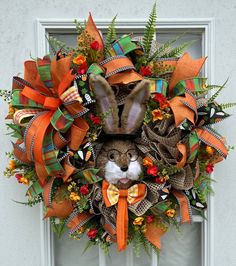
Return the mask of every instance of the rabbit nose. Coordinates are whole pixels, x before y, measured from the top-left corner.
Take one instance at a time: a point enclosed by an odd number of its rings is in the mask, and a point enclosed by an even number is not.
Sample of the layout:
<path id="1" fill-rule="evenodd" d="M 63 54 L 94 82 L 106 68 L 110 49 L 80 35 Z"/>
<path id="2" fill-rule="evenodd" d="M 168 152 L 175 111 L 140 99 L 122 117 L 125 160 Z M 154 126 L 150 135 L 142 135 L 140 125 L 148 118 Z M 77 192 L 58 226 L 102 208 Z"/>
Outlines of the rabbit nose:
<path id="1" fill-rule="evenodd" d="M 128 170 L 128 166 L 123 166 L 125 167 L 120 167 L 120 169 L 124 172 L 126 172 Z"/>

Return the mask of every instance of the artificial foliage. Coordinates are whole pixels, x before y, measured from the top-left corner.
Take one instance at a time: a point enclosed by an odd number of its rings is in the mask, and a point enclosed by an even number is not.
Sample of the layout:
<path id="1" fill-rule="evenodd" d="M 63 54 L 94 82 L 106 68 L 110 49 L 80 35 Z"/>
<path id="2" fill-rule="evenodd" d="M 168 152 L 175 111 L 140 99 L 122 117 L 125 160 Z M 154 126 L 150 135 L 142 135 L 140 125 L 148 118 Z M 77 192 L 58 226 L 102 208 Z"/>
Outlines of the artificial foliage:
<path id="1" fill-rule="evenodd" d="M 54 56 L 47 55 L 42 59 L 38 58 L 25 62 L 24 79 L 18 76 L 14 77 L 12 91 L 1 91 L 1 96 L 9 105 L 9 112 L 6 118 L 10 136 L 16 139 L 13 143 L 13 151 L 8 153 L 9 161 L 4 176 L 14 177 L 19 184 L 27 186 L 26 201 L 21 203 L 32 206 L 41 202 L 45 205 L 45 219 L 50 219 L 54 231 L 60 236 L 68 229 L 70 237 L 77 240 L 84 236 L 89 239 L 85 250 L 92 245 L 100 245 L 108 254 L 110 245 L 116 243 L 120 252 L 130 243 L 138 254 L 144 248 L 148 254 L 151 246 L 158 253 L 161 247 L 160 239 L 172 224 L 178 228 L 183 222 L 191 223 L 193 208 L 202 214 L 206 208 L 208 195 L 212 192 L 211 185 L 211 177 L 215 164 L 226 158 L 229 149 L 224 138 L 214 130 L 213 125 L 230 116 L 224 110 L 233 107 L 234 103 L 217 103 L 216 98 L 225 86 L 207 85 L 207 78 L 198 76 L 206 58 L 193 59 L 184 51 L 190 43 L 185 43 L 177 47 L 175 45 L 182 35 L 162 44 L 153 38 L 156 32 L 156 5 L 154 5 L 144 31 L 144 37 L 135 37 L 130 34 L 117 38 L 116 25 L 116 16 L 112 20 L 105 37 L 101 36 L 91 16 L 83 23 L 75 20 L 77 35 L 77 46 L 72 48 L 52 37 L 47 38 Z M 105 164 L 98 162 L 108 138 L 117 143 L 124 138 L 133 148 L 132 154 L 123 147 L 116 146 L 116 152 L 106 154 L 108 161 L 114 161 L 125 154 L 130 163 L 135 160 L 141 170 L 137 179 L 129 180 L 131 186 L 125 186 L 128 175 L 117 183 L 105 181 L 106 171 Z M 122 132 L 115 131 L 112 135 L 108 128 L 110 119 L 114 119 L 115 114 L 127 108 L 127 102 L 136 89 L 139 93 L 132 100 L 143 109 L 138 110 L 142 119 L 138 129 Z M 132 187 L 143 192 L 136 199 L 135 203 L 125 202 L 122 211 L 127 211 L 127 221 L 123 221 L 117 212 L 121 210 L 121 193 L 129 193 Z M 118 195 L 117 202 L 112 205 L 106 192 L 110 189 L 113 198 Z M 100 91 L 104 95 L 100 96 L 98 86 L 109 89 Z M 146 101 L 138 98 L 145 91 Z M 104 107 L 102 98 L 107 102 L 108 108 Z M 141 83 L 144 89 L 137 88 Z"/>

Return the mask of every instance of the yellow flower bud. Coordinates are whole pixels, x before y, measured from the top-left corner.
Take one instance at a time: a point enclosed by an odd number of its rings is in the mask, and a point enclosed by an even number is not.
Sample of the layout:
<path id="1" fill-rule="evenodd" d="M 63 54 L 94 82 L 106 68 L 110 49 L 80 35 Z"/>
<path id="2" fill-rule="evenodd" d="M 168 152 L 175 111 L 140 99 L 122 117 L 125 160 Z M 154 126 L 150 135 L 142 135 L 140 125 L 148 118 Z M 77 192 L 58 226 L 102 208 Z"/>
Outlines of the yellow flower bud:
<path id="1" fill-rule="evenodd" d="M 214 149 L 212 147 L 208 146 L 206 146 L 206 151 L 209 155 L 213 155 L 214 151 Z"/>
<path id="2" fill-rule="evenodd" d="M 135 220 L 133 222 L 134 225 L 142 225 L 142 224 L 144 220 L 144 218 L 142 217 L 139 217 L 135 218 Z"/>
<path id="3" fill-rule="evenodd" d="M 141 229 L 142 233 L 146 233 L 147 230 L 146 225 L 143 225 Z"/>
<path id="4" fill-rule="evenodd" d="M 110 243 L 111 241 L 111 236 L 109 234 L 106 238 L 106 242 Z"/>
<path id="5" fill-rule="evenodd" d="M 169 217 L 172 218 L 175 216 L 176 212 L 174 209 L 168 209 L 165 214 Z"/>
<path id="6" fill-rule="evenodd" d="M 84 231 L 84 227 L 80 227 L 77 231 L 78 234 L 82 234 L 85 230 Z"/>

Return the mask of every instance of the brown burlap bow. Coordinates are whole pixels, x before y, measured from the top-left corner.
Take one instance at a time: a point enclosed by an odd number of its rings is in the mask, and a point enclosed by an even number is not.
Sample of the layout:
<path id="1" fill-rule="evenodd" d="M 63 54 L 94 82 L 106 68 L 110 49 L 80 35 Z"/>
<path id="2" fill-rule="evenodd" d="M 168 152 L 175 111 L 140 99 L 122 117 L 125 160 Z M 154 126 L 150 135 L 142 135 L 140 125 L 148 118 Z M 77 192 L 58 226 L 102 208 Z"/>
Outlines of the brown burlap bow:
<path id="1" fill-rule="evenodd" d="M 94 190 L 92 199 L 91 206 L 93 209 L 95 214 L 100 215 L 101 215 L 101 223 L 107 231 L 109 234 L 113 236 L 114 239 L 114 235 L 116 231 L 116 225 L 117 207 L 118 206 L 114 205 L 108 208 L 105 204 L 103 199 L 101 187 L 97 184 L 94 184 Z M 135 214 L 137 216 L 141 216 L 146 213 L 146 211 L 152 207 L 157 203 L 162 200 L 160 197 L 161 193 L 162 190 L 169 189 L 163 184 L 157 184 L 149 182 L 141 182 L 146 185 L 147 193 L 146 197 L 142 200 L 132 205 L 128 205 L 128 210 Z"/>
<path id="2" fill-rule="evenodd" d="M 144 125 L 142 130 L 141 138 L 136 140 L 137 147 L 139 148 L 142 153 L 149 157 L 154 161 L 160 164 L 174 165 L 178 165 L 178 164 L 183 156 L 180 149 L 179 150 L 179 145 L 184 145 L 184 138 L 183 131 L 176 127 L 173 115 L 167 119 L 158 122 L 152 125 Z M 194 176 L 189 164 L 185 164 L 180 167 L 177 173 L 171 174 L 169 175 L 170 179 L 170 183 L 175 189 L 184 190 L 190 189 L 193 185 Z"/>

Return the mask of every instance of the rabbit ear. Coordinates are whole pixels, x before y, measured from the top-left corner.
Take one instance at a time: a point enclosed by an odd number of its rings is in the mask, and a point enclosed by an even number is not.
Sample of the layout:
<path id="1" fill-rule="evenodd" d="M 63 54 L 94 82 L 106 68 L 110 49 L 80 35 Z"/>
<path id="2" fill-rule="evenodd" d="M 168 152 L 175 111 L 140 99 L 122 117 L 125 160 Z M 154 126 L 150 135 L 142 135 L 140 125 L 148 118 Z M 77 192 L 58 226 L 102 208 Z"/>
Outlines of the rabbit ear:
<path id="1" fill-rule="evenodd" d="M 96 76 L 92 74 L 90 76 L 90 84 L 93 91 L 95 95 L 98 112 L 102 114 L 106 113 L 105 116 L 103 128 L 106 134 L 107 133 L 114 133 L 117 131 L 119 122 L 117 103 L 115 99 L 115 97 L 114 93 L 112 89 L 108 83 L 103 77 L 99 75 Z"/>
<path id="2" fill-rule="evenodd" d="M 144 80 L 135 86 L 135 87 L 132 91 L 127 97 L 125 103 L 123 112 L 121 118 L 121 123 L 122 127 L 126 133 L 131 134 L 129 133 L 134 133 L 141 125 L 143 121 L 145 115 L 146 109 L 146 104 L 150 96 L 150 83 L 148 80 Z"/>

